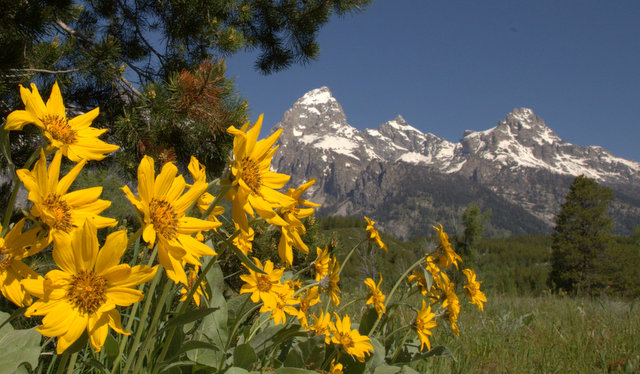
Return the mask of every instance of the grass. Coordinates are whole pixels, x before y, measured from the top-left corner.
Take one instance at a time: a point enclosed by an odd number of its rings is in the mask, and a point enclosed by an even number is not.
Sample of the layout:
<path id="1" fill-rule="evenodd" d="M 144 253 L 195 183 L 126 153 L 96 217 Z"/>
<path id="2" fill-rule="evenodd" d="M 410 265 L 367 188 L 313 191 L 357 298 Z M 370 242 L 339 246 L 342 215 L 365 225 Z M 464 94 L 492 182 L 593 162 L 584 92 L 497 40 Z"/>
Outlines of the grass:
<path id="1" fill-rule="evenodd" d="M 455 339 L 442 327 L 435 331 L 432 344 L 448 346 L 456 357 L 457 362 L 447 358 L 436 358 L 427 362 L 419 371 L 428 373 L 640 373 L 640 303 L 608 299 L 591 299 L 554 296 L 528 297 L 497 297 L 490 297 L 483 313 L 468 304 L 464 306 L 460 316 L 461 336 Z"/>

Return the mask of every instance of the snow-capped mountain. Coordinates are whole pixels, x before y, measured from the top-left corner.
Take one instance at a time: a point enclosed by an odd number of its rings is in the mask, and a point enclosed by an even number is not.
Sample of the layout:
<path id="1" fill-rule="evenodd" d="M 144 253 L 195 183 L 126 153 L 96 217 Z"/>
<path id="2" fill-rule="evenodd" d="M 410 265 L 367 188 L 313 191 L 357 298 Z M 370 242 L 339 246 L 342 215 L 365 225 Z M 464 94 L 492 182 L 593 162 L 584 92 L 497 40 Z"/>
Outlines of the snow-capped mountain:
<path id="1" fill-rule="evenodd" d="M 409 124 L 400 115 L 374 129 L 359 130 L 349 124 L 341 106 L 326 86 L 308 92 L 294 103 L 272 130 L 282 128 L 283 132 L 273 165 L 278 171 L 292 175 L 291 186 L 298 185 L 311 178 L 318 180 L 308 193 L 309 200 L 324 204 L 321 213 L 342 215 L 379 214 L 376 218 L 386 230 L 400 236 L 407 237 L 415 235 L 435 221 L 445 221 L 456 226 L 458 214 L 468 202 L 476 201 L 493 211 L 492 222 L 498 232 L 522 233 L 544 231 L 550 227 L 574 176 L 583 174 L 613 188 L 619 198 L 613 203 L 619 216 L 619 230 L 625 233 L 634 222 L 640 223 L 640 201 L 635 197 L 640 188 L 640 163 L 617 157 L 598 146 L 578 146 L 562 141 L 530 108 L 515 109 L 494 127 L 484 131 L 467 131 L 457 144 L 430 133 L 424 133 Z M 519 216 L 515 218 L 495 217 L 496 211 Z"/>

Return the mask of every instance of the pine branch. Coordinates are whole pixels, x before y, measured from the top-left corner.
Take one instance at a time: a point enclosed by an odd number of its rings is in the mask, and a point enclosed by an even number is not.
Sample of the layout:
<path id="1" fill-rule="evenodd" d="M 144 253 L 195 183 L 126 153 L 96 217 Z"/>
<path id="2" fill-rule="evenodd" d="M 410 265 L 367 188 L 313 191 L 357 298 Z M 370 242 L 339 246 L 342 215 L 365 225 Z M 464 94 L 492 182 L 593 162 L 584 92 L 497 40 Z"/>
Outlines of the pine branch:
<path id="1" fill-rule="evenodd" d="M 64 74 L 76 72 L 80 70 L 79 68 L 66 70 L 50 70 L 46 69 L 30 68 L 24 68 L 20 69 L 9 69 L 9 71 L 14 72 L 40 73 L 51 74 Z"/>

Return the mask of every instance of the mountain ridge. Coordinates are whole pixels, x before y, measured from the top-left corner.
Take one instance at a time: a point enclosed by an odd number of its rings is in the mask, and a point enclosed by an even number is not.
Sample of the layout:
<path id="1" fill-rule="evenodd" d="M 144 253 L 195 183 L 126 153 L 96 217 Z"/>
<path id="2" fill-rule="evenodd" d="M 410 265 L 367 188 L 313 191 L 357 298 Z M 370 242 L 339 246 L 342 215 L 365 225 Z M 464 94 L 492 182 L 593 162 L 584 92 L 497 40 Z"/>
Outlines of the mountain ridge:
<path id="1" fill-rule="evenodd" d="M 429 226 L 412 215 L 416 208 L 396 200 L 399 195 L 410 197 L 406 192 L 410 190 L 427 199 L 428 186 L 416 189 L 414 185 L 393 186 L 392 176 L 397 181 L 414 178 L 414 184 L 427 175 L 442 182 L 448 179 L 469 185 L 469 195 L 480 194 L 488 209 L 498 209 L 498 205 L 510 205 L 521 217 L 513 217 L 514 222 L 523 222 L 524 231 L 504 223 L 496 227 L 497 232 L 528 233 L 550 227 L 573 177 L 582 174 L 622 192 L 627 199 L 617 204 L 625 222 L 633 221 L 632 217 L 640 217 L 640 208 L 632 201 L 640 183 L 640 163 L 617 157 L 600 146 L 579 146 L 564 141 L 530 108 L 516 108 L 495 126 L 483 131 L 466 130 L 459 142 L 455 143 L 431 133 L 424 133 L 411 125 L 400 115 L 372 129 L 359 130 L 349 124 L 341 106 L 326 86 L 304 93 L 271 130 L 282 129 L 280 148 L 274 157 L 273 168 L 291 175 L 291 186 L 298 185 L 311 178 L 316 178 L 317 182 L 308 192 L 308 199 L 323 204 L 320 214 L 337 215 L 371 214 L 382 209 L 387 213 L 404 211 L 414 221 L 404 223 L 401 218 L 376 217 L 380 224 L 391 233 L 407 238 L 417 234 L 420 226 Z M 443 194 L 452 205 L 447 214 L 454 216 L 464 207 L 456 203 L 470 198 Z M 449 220 L 451 225 L 460 225 L 455 218 L 429 217 L 430 222 Z M 440 202 L 433 201 L 431 207 L 435 209 Z M 630 227 L 622 226 L 620 232 L 628 231 Z M 368 191 L 366 198 L 361 195 L 361 191 Z M 532 216 L 523 221 L 519 219 L 526 215 Z M 441 215 L 448 209 L 439 209 Z M 510 210 L 501 206 L 500 211 Z M 465 193 L 456 189 L 458 195 Z M 401 229 L 403 224 L 409 229 Z"/>

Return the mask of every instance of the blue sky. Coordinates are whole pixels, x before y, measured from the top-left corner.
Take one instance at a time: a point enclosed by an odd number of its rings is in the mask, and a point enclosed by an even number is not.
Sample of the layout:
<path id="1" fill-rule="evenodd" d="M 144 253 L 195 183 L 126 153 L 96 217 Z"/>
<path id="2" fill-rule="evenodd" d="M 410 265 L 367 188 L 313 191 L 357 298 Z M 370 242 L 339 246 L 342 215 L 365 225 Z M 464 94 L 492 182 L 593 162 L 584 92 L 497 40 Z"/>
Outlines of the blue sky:
<path id="1" fill-rule="evenodd" d="M 252 68 L 256 56 L 246 52 L 227 59 L 227 75 L 235 78 L 238 90 L 249 101 L 252 121 L 261 113 L 265 114 L 265 128 L 270 128 L 297 99 L 311 89 L 328 86 L 345 111 L 350 124 L 360 129 L 374 128 L 400 114 L 413 126 L 453 141 L 459 141 L 465 129 L 484 130 L 493 126 L 515 107 L 530 107 L 564 140 L 580 145 L 600 145 L 618 156 L 640 161 L 640 5 L 640 1 L 470 1 L 377 0 L 361 13 L 334 18 L 319 31 L 320 56 L 316 61 L 267 76 L 261 75 Z"/>

